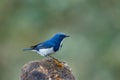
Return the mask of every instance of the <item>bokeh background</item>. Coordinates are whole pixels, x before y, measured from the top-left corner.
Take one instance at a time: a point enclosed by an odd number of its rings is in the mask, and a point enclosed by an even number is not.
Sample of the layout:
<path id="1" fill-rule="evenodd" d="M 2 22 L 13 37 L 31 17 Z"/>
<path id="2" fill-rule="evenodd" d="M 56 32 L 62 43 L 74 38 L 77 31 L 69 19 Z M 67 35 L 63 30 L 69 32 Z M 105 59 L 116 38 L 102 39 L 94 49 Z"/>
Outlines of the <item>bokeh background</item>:
<path id="1" fill-rule="evenodd" d="M 52 55 L 62 61 L 65 61 L 70 65 L 73 72 L 77 80 L 120 80 L 120 0 L 0 0 L 0 80 L 20 80 L 20 76 L 21 68 L 27 62 L 44 58 L 33 52 L 27 51 L 29 52 L 23 52 L 22 49 L 38 43 L 48 39 L 56 33 L 59 32 L 63 32 L 70 35 L 71 37 L 64 40 L 64 44 L 62 49 L 56 54 Z"/>

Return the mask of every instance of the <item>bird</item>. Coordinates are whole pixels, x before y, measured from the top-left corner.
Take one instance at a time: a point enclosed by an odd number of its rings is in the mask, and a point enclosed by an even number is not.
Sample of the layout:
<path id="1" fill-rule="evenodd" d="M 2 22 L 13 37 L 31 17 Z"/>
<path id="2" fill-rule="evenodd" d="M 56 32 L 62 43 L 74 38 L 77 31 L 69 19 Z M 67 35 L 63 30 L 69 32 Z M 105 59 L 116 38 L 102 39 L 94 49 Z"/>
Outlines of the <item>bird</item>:
<path id="1" fill-rule="evenodd" d="M 41 55 L 42 56 L 46 57 L 50 57 L 54 58 L 50 55 L 54 53 L 55 53 L 61 49 L 63 43 L 63 39 L 68 38 L 66 37 L 70 37 L 70 36 L 64 33 L 60 32 L 58 33 L 57 33 L 51 38 L 50 39 L 40 43 L 36 45 L 32 46 L 29 48 L 24 48 L 23 51 L 29 51 L 27 50 L 33 51 Z"/>

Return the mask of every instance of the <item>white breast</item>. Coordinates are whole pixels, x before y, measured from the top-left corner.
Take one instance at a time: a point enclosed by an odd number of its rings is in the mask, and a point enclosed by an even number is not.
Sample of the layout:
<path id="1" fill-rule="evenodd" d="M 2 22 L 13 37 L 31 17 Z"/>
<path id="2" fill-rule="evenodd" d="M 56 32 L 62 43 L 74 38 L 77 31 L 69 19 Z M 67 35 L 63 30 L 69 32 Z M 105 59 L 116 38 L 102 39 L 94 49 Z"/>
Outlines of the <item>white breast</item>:
<path id="1" fill-rule="evenodd" d="M 59 50 L 62 48 L 63 40 L 62 40 L 60 44 Z"/>
<path id="2" fill-rule="evenodd" d="M 40 50 L 36 52 L 38 53 L 43 56 L 44 56 L 54 53 L 53 47 L 45 49 L 38 49 Z"/>

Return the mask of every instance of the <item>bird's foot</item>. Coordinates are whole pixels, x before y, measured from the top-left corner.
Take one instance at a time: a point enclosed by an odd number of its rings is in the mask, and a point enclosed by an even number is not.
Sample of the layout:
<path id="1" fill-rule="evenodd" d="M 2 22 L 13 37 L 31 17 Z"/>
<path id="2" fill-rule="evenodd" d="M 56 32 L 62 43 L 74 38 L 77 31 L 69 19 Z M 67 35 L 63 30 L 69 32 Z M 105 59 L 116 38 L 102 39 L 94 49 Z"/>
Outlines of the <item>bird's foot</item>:
<path id="1" fill-rule="evenodd" d="M 57 59 L 51 56 L 48 57 L 52 59 L 52 60 L 58 67 L 63 68 L 63 66 L 64 66 L 62 62 L 61 62 Z"/>

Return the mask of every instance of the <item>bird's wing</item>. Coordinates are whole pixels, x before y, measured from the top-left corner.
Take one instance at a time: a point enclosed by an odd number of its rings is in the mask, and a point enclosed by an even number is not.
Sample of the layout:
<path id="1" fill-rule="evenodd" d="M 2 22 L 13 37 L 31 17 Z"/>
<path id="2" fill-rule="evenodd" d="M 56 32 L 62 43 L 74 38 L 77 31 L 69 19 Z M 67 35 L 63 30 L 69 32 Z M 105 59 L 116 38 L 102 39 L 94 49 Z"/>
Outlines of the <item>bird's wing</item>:
<path id="1" fill-rule="evenodd" d="M 39 45 L 43 44 L 41 43 L 38 44 L 30 47 L 30 48 L 34 49 L 35 48 Z"/>
<path id="2" fill-rule="evenodd" d="M 40 49 L 50 48 L 55 46 L 55 44 L 48 41 L 45 42 L 41 43 L 40 43 L 36 45 L 31 47 L 33 49 L 39 50 Z"/>

